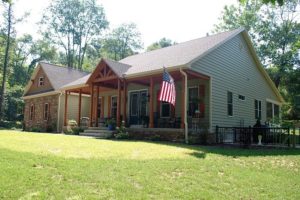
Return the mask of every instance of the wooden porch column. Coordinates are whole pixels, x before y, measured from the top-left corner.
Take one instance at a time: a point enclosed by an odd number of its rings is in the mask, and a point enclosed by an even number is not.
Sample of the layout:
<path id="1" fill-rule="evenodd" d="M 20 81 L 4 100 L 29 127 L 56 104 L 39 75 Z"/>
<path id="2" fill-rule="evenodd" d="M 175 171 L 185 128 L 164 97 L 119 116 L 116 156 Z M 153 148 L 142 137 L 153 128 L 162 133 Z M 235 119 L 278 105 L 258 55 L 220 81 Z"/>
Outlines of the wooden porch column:
<path id="1" fill-rule="evenodd" d="M 92 127 L 93 123 L 92 124 L 93 118 L 93 104 L 94 90 L 94 86 L 92 83 L 90 91 L 91 95 L 90 104 L 90 127 Z"/>
<path id="2" fill-rule="evenodd" d="M 97 90 L 96 97 L 97 95 L 96 100 L 96 117 L 95 121 L 96 123 L 96 127 L 98 127 L 98 112 L 99 98 L 99 86 L 97 86 Z"/>
<path id="3" fill-rule="evenodd" d="M 78 112 L 78 116 L 77 123 L 79 127 L 80 125 L 81 114 L 81 110 L 82 96 L 82 89 L 80 89 L 79 92 L 79 97 Z"/>
<path id="4" fill-rule="evenodd" d="M 127 106 L 127 87 L 126 82 L 124 79 L 123 86 L 123 120 L 125 123 L 126 125 L 126 119 L 127 115 L 126 110 L 127 112 L 126 108 L 127 110 L 126 106 L 127 108 L 126 104 Z"/>
<path id="5" fill-rule="evenodd" d="M 117 126 L 120 127 L 120 121 L 121 105 L 121 82 L 119 78 L 118 81 L 118 90 L 117 105 Z"/>
<path id="6" fill-rule="evenodd" d="M 185 98 L 185 91 L 186 93 L 185 88 L 186 88 L 185 85 L 185 78 L 186 77 L 182 76 L 182 91 L 181 98 L 182 96 L 181 111 L 181 128 L 183 129 L 185 128 L 185 124 L 184 121 L 186 113 L 185 110 L 185 103 L 186 105 Z"/>
<path id="7" fill-rule="evenodd" d="M 154 92 L 153 90 L 154 88 L 153 78 L 151 76 L 150 81 L 150 91 L 149 89 L 150 96 L 150 100 L 149 105 L 150 103 L 149 119 L 149 128 L 153 128 L 154 126 L 154 118 L 153 114 L 154 108 L 154 97 L 153 99 L 154 95 L 153 96 Z"/>
<path id="8" fill-rule="evenodd" d="M 108 102 L 107 100 L 108 104 L 108 118 L 111 118 L 111 96 L 108 96 Z"/>
<path id="9" fill-rule="evenodd" d="M 64 126 L 67 126 L 67 121 L 68 119 L 67 118 L 67 113 L 68 115 L 67 111 L 68 112 L 67 106 L 68 108 L 68 92 L 66 89 L 65 94 L 65 103 L 64 118 Z"/>

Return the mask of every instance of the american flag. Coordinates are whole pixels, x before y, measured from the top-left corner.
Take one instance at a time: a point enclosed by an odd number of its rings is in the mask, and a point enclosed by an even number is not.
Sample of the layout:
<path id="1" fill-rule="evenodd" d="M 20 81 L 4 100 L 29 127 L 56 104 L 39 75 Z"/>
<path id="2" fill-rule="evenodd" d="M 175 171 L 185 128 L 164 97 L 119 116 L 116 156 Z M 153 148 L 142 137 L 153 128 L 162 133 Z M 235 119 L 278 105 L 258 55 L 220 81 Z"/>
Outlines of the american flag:
<path id="1" fill-rule="evenodd" d="M 169 102 L 170 103 L 174 106 L 175 106 L 176 97 L 176 93 L 174 80 L 166 70 L 164 68 L 163 77 L 163 81 L 161 87 L 159 98 L 159 101 Z"/>

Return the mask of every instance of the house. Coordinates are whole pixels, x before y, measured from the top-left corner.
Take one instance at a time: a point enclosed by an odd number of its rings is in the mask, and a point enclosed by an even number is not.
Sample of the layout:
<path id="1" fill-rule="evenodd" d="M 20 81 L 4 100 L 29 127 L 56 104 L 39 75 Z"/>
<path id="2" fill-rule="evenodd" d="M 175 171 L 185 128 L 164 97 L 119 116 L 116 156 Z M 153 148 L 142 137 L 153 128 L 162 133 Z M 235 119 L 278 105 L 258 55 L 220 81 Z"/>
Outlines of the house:
<path id="1" fill-rule="evenodd" d="M 26 130 L 36 126 L 46 128 L 51 124 L 59 133 L 70 118 L 80 122 L 83 117 L 88 118 L 90 127 L 100 126 L 104 119 L 115 118 L 119 126 L 123 119 L 134 133 L 143 132 L 159 131 L 168 134 L 174 131 L 186 139 L 190 130 L 201 130 L 206 129 L 213 133 L 216 126 L 253 126 L 258 118 L 263 122 L 270 121 L 280 117 L 280 107 L 284 101 L 274 84 L 262 66 L 256 54 L 248 34 L 244 29 L 238 29 L 231 31 L 225 32 L 181 43 L 168 47 L 127 57 L 117 62 L 109 59 L 102 59 L 91 74 L 40 62 L 25 90 L 24 96 L 25 104 L 25 113 L 24 118 Z M 176 103 L 175 108 L 167 103 L 157 101 L 162 79 L 163 66 L 168 71 L 175 81 L 176 91 Z"/>

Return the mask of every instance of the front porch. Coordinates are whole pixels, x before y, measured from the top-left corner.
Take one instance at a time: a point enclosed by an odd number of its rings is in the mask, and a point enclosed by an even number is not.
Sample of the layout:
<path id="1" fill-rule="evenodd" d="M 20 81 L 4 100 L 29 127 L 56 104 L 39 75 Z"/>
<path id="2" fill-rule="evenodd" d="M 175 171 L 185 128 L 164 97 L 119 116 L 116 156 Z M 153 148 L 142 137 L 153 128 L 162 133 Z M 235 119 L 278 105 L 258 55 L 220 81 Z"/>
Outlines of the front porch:
<path id="1" fill-rule="evenodd" d="M 134 130 L 141 130 L 146 128 L 150 130 L 161 128 L 168 130 L 175 129 L 182 131 L 187 128 L 191 131 L 197 131 L 210 128 L 210 111 L 209 98 L 210 78 L 206 76 L 187 69 L 182 72 L 178 70 L 168 71 L 174 80 L 176 89 L 176 103 L 175 107 L 165 102 L 157 101 L 162 80 L 162 72 L 151 75 L 127 78 L 119 74 L 105 61 L 101 61 L 87 81 L 85 85 L 65 90 L 65 105 L 64 124 L 66 127 L 68 120 L 68 95 L 72 93 L 78 93 L 78 116 L 76 120 L 80 126 L 99 127 L 105 126 L 107 121 L 113 119 L 116 121 L 116 126 L 120 126 L 122 120 L 125 122 L 126 126 Z M 83 94 L 90 96 L 90 107 L 89 116 L 81 116 L 81 99 Z M 88 123 L 84 125 L 83 118 Z M 187 125 L 185 122 L 185 117 L 187 120 Z M 187 93 L 187 98 L 184 97 Z"/>

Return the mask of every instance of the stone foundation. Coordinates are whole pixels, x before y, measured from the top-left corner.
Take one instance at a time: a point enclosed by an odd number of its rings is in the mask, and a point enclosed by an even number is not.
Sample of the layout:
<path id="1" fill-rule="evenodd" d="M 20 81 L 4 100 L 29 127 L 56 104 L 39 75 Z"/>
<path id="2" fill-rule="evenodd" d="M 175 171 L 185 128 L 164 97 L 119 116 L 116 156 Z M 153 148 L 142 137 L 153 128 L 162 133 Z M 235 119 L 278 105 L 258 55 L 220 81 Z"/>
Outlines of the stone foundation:
<path id="1" fill-rule="evenodd" d="M 184 142 L 184 130 L 182 129 L 161 128 L 160 128 L 128 128 L 127 130 L 129 134 L 130 138 L 141 140 L 156 140 L 167 141 Z"/>

